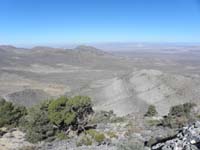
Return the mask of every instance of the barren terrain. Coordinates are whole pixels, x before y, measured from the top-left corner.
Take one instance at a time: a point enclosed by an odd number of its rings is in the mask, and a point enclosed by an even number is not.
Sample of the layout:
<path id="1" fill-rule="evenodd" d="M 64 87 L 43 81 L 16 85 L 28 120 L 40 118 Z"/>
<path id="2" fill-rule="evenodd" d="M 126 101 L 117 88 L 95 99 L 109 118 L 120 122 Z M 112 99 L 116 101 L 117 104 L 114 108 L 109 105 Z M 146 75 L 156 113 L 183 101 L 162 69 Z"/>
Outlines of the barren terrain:
<path id="1" fill-rule="evenodd" d="M 0 46 L 0 95 L 10 101 L 20 104 L 29 106 L 45 99 L 53 97 L 57 97 L 64 94 L 70 96 L 76 94 L 87 95 L 92 97 L 95 109 L 100 110 L 112 110 L 118 115 L 123 115 L 140 112 L 142 115 L 146 110 L 147 106 L 151 104 L 155 105 L 160 115 L 166 114 L 170 106 L 190 101 L 191 102 L 200 103 L 200 47 L 196 46 L 157 46 L 147 45 L 142 47 L 133 47 L 122 51 L 123 47 L 119 50 L 106 52 L 93 47 L 83 46 L 79 46 L 73 49 L 61 49 L 45 47 L 37 47 L 30 49 L 18 48 L 11 46 Z"/>

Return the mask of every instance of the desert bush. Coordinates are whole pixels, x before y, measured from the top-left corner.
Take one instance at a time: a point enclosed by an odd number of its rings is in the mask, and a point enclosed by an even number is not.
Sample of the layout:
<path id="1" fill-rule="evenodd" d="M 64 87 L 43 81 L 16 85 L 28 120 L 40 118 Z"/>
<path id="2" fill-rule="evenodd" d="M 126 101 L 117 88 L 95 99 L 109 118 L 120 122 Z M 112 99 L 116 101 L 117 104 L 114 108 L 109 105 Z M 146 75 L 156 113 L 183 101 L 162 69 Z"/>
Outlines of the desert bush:
<path id="1" fill-rule="evenodd" d="M 76 146 L 80 147 L 78 146 L 84 146 L 82 145 L 89 146 L 93 144 L 91 143 L 93 143 L 91 138 L 86 135 L 85 135 L 81 137 L 79 137 L 81 138 L 77 140 L 76 145 Z"/>
<path id="2" fill-rule="evenodd" d="M 15 106 L 13 103 L 5 101 L 4 99 L 0 99 L 0 127 L 7 126 L 14 126 L 14 127 L 18 126 L 20 120 L 25 114 L 26 116 L 27 111 L 25 107 L 21 106 Z"/>
<path id="3" fill-rule="evenodd" d="M 97 131 L 93 129 L 89 129 L 91 130 L 86 131 L 86 134 L 90 135 L 94 140 L 100 144 L 105 140 L 105 135 L 104 134 Z"/>
<path id="4" fill-rule="evenodd" d="M 190 115 L 192 108 L 196 105 L 192 103 L 184 103 L 186 104 L 182 104 L 171 107 L 169 112 L 168 115 L 163 118 L 162 123 L 163 126 L 167 126 L 171 128 L 178 128 L 182 127 L 188 123 L 191 118 L 191 113 Z"/>
<path id="5" fill-rule="evenodd" d="M 24 117 L 22 122 L 21 124 L 21 128 L 26 132 L 26 136 L 27 140 L 33 143 L 37 143 L 36 142 L 45 140 L 49 141 L 53 139 L 56 132 L 56 130 L 51 122 L 49 121 L 48 116 L 47 107 L 49 103 L 50 102 L 45 102 L 43 103 L 33 107 L 28 110 L 28 115 Z"/>
<path id="6" fill-rule="evenodd" d="M 82 124 L 86 123 L 87 116 L 93 113 L 92 107 L 91 100 L 89 97 L 83 96 L 76 96 L 72 98 L 68 98 L 63 96 L 55 100 L 52 100 L 49 105 L 48 108 L 48 117 L 51 122 L 57 126 L 62 130 L 66 130 L 70 128 L 68 127 L 72 127 L 73 130 L 77 130 L 78 129 L 80 124 Z"/>
<path id="7" fill-rule="evenodd" d="M 63 96 L 59 98 L 54 100 L 46 101 L 38 105 L 33 107 L 28 110 L 28 115 L 27 115 L 21 119 L 21 128 L 26 132 L 26 136 L 27 140 L 33 143 L 35 143 L 39 141 L 47 140 L 48 141 L 52 140 L 56 137 L 60 139 L 64 139 L 67 138 L 67 133 L 63 133 L 70 128 L 74 130 L 78 130 L 80 125 L 81 126 L 87 124 L 86 120 L 85 120 L 89 114 L 93 113 L 91 102 L 90 98 L 85 96 L 76 96 L 72 98 L 68 98 Z"/>
<path id="8" fill-rule="evenodd" d="M 127 119 L 124 117 L 119 117 L 115 115 L 113 111 L 100 111 L 95 113 L 90 121 L 90 123 L 96 123 L 94 124 L 101 123 L 105 123 L 103 124 L 108 123 L 114 123 L 123 122 Z"/>
<path id="9" fill-rule="evenodd" d="M 70 138 L 69 137 L 65 132 L 61 131 L 59 131 L 56 135 L 57 139 L 61 140 L 65 140 Z"/>
<path id="10" fill-rule="evenodd" d="M 118 137 L 115 132 L 110 131 L 106 133 L 110 138 L 118 138 Z"/>
<path id="11" fill-rule="evenodd" d="M 192 108 L 193 108 L 197 105 L 194 103 L 184 103 L 183 105 L 185 114 L 188 115 L 190 115 Z"/>
<path id="12" fill-rule="evenodd" d="M 185 114 L 183 105 L 177 105 L 172 107 L 171 107 L 169 112 L 169 116 L 183 116 Z"/>
<path id="13" fill-rule="evenodd" d="M 158 114 L 155 106 L 154 105 L 150 105 L 148 108 L 148 109 L 144 116 L 148 117 L 152 117 Z"/>
<path id="14" fill-rule="evenodd" d="M 169 115 L 172 116 L 179 116 L 177 117 L 184 116 L 189 116 L 191 111 L 191 109 L 196 105 L 193 103 L 185 103 L 183 104 L 177 105 L 170 108 Z"/>
<path id="15" fill-rule="evenodd" d="M 76 131 L 79 131 L 79 129 L 84 130 L 84 126 L 87 125 L 87 117 L 94 112 L 93 111 L 90 97 L 84 96 L 76 96 L 72 98 L 68 98 L 63 96 L 57 99 L 45 101 L 38 105 L 32 107 L 27 110 L 25 107 L 13 105 L 11 102 L 7 102 L 1 98 L 0 103 L 0 127 L 7 125 L 17 126 L 19 125 L 22 130 L 26 132 L 26 137 L 29 142 L 35 143 L 39 141 L 48 140 L 54 140 L 56 133 L 59 138 L 65 138 L 64 133 L 69 128 Z"/>
<path id="16" fill-rule="evenodd" d="M 66 105 L 68 104 L 66 104 L 68 100 L 68 98 L 66 97 L 61 97 L 56 100 L 54 100 L 49 104 L 48 109 L 48 116 L 51 122 L 58 126 L 65 125 L 69 125 L 75 118 L 75 114 L 74 114 L 70 112 L 69 114 L 69 112 L 71 108 Z"/>
<path id="17" fill-rule="evenodd" d="M 188 118 L 185 116 L 165 116 L 162 121 L 162 125 L 166 127 L 175 128 L 180 128 L 186 125 L 188 121 Z"/>

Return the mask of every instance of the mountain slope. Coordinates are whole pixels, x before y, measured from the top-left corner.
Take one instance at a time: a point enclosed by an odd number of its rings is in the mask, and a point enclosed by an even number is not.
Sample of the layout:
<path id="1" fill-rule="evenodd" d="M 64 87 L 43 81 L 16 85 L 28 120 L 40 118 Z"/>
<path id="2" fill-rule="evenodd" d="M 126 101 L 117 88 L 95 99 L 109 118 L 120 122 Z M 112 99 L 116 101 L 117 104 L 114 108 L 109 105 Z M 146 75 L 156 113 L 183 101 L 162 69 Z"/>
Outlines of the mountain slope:
<path id="1" fill-rule="evenodd" d="M 84 94 L 91 96 L 95 101 L 95 108 L 101 110 L 101 109 L 106 110 L 113 110 L 118 115 L 125 115 L 131 113 L 137 113 L 139 112 L 144 114 L 147 109 L 147 105 L 155 105 L 160 115 L 166 115 L 168 112 L 171 106 L 188 102 L 193 102 L 199 104 L 200 95 L 198 91 L 200 90 L 200 85 L 199 81 L 192 78 L 186 77 L 179 75 L 166 73 L 156 70 L 138 70 L 124 76 L 107 80 L 102 80 L 96 81 L 87 88 L 83 89 L 78 93 L 85 95 Z"/>

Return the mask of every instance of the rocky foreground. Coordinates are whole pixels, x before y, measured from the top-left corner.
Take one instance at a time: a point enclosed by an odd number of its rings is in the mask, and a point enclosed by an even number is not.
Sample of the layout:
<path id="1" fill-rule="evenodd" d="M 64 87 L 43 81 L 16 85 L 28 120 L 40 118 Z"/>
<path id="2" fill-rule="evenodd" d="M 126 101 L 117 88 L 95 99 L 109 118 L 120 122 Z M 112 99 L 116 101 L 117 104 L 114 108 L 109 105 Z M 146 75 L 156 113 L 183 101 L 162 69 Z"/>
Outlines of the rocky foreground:
<path id="1" fill-rule="evenodd" d="M 198 121 L 193 124 L 183 128 L 183 129 L 179 131 L 179 133 L 172 137 L 167 138 L 160 141 L 154 145 L 152 146 L 152 150 L 199 150 L 200 148 L 200 122 Z"/>
<path id="2" fill-rule="evenodd" d="M 1 129 L 0 148 L 2 150 L 196 150 L 200 149 L 200 122 L 196 120 L 196 122 L 183 128 L 178 131 L 173 131 L 169 129 L 160 127 L 153 128 L 144 130 L 136 127 L 127 122 L 123 123 L 119 123 L 99 124 L 96 130 L 105 134 L 105 138 L 100 143 L 96 142 L 87 144 L 88 141 L 84 141 L 84 135 L 77 136 L 73 136 L 73 138 L 61 140 L 56 140 L 52 142 L 42 142 L 35 144 L 28 143 L 25 139 L 25 134 L 17 129 L 8 130 L 4 129 Z M 151 141 L 152 137 L 157 137 L 157 140 Z"/>
<path id="3" fill-rule="evenodd" d="M 28 148 L 35 147 L 34 144 L 32 144 L 25 140 L 25 134 L 17 129 L 16 128 L 9 130 L 8 130 L 5 128 L 1 128 L 0 133 L 0 150 L 21 150 L 26 149 L 28 150 Z"/>

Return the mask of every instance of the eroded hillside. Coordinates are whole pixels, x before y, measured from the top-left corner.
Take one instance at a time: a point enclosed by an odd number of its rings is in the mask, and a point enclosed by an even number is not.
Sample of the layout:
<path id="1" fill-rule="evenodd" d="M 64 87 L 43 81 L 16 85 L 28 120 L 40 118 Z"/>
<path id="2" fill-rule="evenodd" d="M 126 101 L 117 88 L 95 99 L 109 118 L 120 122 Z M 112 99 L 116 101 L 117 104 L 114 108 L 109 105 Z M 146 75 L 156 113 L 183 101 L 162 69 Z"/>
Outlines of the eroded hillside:
<path id="1" fill-rule="evenodd" d="M 199 103 L 200 95 L 198 91 L 200 90 L 198 64 L 196 53 L 194 55 L 194 60 L 192 61 L 193 52 L 189 54 L 190 58 L 182 64 L 186 57 L 186 49 L 181 54 L 181 49 L 175 54 L 168 53 L 155 51 L 150 53 L 134 52 L 129 57 L 119 56 L 115 54 L 102 51 L 93 47 L 81 46 L 71 49 L 63 49 L 44 47 L 37 47 L 30 49 L 18 48 L 10 46 L 0 46 L 0 85 L 1 83 L 0 92 L 1 96 L 13 102 L 29 106 L 45 99 L 62 95 L 73 95 L 78 94 L 92 96 L 94 103 L 94 108 L 98 110 L 112 110 L 119 115 L 125 115 L 131 113 L 136 113 L 143 114 L 146 110 L 148 105 L 152 104 L 156 106 L 160 115 L 166 114 L 170 106 L 186 102 L 194 102 Z"/>

